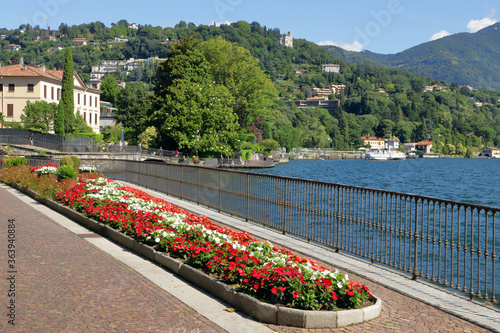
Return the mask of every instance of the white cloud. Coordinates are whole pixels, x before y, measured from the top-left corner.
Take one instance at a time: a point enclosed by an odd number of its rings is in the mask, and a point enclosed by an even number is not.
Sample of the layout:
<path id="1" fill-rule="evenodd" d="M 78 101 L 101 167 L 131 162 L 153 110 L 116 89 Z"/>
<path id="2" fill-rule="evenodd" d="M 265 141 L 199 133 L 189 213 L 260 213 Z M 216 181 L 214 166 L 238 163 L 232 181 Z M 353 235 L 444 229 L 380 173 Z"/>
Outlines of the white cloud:
<path id="1" fill-rule="evenodd" d="M 491 14 L 487 17 L 480 20 L 470 20 L 468 24 L 467 25 L 467 29 L 468 27 L 470 33 L 474 33 L 498 22 L 497 20 L 493 18 L 495 11 L 496 10 L 492 9 Z"/>
<path id="2" fill-rule="evenodd" d="M 450 35 L 450 33 L 445 30 L 442 30 L 432 35 L 429 39 L 429 41 L 433 41 Z"/>
<path id="3" fill-rule="evenodd" d="M 222 25 L 229 25 L 234 22 L 228 21 L 227 20 L 223 22 L 217 22 L 213 21 L 212 20 L 211 25 L 214 25 L 214 23 L 216 27 L 220 27 Z"/>
<path id="4" fill-rule="evenodd" d="M 341 44 L 340 47 L 348 51 L 359 52 L 360 52 L 363 50 L 363 46 L 360 42 L 356 41 L 352 42 L 354 43 L 348 44 Z"/>
<path id="5" fill-rule="evenodd" d="M 317 43 L 317 45 L 322 46 L 338 46 L 337 43 L 334 42 L 330 40 L 326 40 L 328 41 L 321 41 Z"/>

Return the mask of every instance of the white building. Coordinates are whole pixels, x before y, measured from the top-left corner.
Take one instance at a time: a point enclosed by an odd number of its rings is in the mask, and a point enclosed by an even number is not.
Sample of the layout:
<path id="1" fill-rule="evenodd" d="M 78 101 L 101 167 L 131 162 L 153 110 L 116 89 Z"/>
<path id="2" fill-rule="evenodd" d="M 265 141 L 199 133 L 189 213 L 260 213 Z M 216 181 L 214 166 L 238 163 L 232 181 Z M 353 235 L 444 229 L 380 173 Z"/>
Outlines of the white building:
<path id="1" fill-rule="evenodd" d="M 20 64 L 8 66 L 0 67 L 0 111 L 4 116 L 5 121 L 12 122 L 21 123 L 21 116 L 24 112 L 27 102 L 45 101 L 49 103 L 54 103 L 58 104 L 61 97 L 63 70 L 47 70 L 44 66 L 36 67 L 24 65 L 21 57 Z M 79 111 L 87 124 L 92 128 L 95 133 L 99 133 L 99 111 L 100 95 L 101 91 L 86 86 L 77 73 L 75 71 L 74 76 L 74 96 L 75 114 Z"/>
<path id="2" fill-rule="evenodd" d="M 330 73 L 339 73 L 340 71 L 340 65 L 338 64 L 323 64 L 322 67 L 322 72 L 325 73 L 325 72 Z"/>
<path id="3" fill-rule="evenodd" d="M 288 34 L 281 34 L 278 38 L 279 43 L 286 46 L 286 47 L 290 47 L 293 48 L 293 36 L 291 31 L 289 31 Z"/>

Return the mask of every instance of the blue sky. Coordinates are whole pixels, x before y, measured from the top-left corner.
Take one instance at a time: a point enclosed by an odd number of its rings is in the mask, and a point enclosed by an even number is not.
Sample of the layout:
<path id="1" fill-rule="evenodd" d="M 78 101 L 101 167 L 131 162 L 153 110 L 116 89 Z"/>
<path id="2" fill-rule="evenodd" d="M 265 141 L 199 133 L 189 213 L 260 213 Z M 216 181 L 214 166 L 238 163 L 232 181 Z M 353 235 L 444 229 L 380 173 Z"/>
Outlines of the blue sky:
<path id="1" fill-rule="evenodd" d="M 215 0 L 162 1 L 156 0 L 142 1 L 50 0 L 40 0 L 36 1 L 18 0 L 2 4 L 0 16 L 0 27 L 17 28 L 24 23 L 46 27 L 48 21 L 52 28 L 58 27 L 61 21 L 71 25 L 101 21 L 107 26 L 122 19 L 139 24 L 150 24 L 156 26 L 173 26 L 181 20 L 192 22 L 196 25 L 239 21 L 257 22 L 270 28 L 278 28 L 283 32 L 292 31 L 295 38 L 301 38 L 320 44 L 334 44 L 350 50 L 368 50 L 379 53 L 396 53 L 438 37 L 464 32 L 474 33 L 479 29 L 497 22 L 500 15 L 496 12 L 500 5 L 499 0 L 381 0 L 329 1 L 323 0 L 309 1 Z M 53 20 L 42 19 L 47 17 Z"/>

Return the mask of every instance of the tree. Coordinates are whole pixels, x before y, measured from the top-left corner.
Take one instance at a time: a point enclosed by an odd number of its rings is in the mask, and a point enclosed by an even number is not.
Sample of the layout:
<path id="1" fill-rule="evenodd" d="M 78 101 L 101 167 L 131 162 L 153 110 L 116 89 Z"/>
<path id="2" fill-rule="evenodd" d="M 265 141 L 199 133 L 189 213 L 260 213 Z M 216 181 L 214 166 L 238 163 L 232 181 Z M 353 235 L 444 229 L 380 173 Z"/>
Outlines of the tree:
<path id="1" fill-rule="evenodd" d="M 54 130 L 55 134 L 60 135 L 64 135 L 65 121 L 65 112 L 64 101 L 61 99 L 57 108 L 57 111 L 54 122 Z"/>
<path id="2" fill-rule="evenodd" d="M 90 134 L 94 133 L 92 129 L 85 121 L 79 111 L 77 111 L 77 113 L 75 117 L 75 120 L 74 133 L 85 134 Z"/>
<path id="3" fill-rule="evenodd" d="M 52 126 L 57 108 L 57 104 L 53 103 L 49 103 L 45 101 L 37 101 L 33 103 L 30 101 L 28 101 L 24 110 L 24 114 L 21 115 L 21 120 L 24 124 L 24 129 L 36 129 L 40 130 L 47 133 Z"/>
<path id="4" fill-rule="evenodd" d="M 168 60 L 161 64 L 158 70 L 156 78 L 154 111 L 151 118 L 152 122 L 160 133 L 160 144 L 174 149 L 197 149 L 201 154 L 216 156 L 223 154 L 231 154 L 234 150 L 238 137 L 237 133 L 238 127 L 237 118 L 230 106 L 234 101 L 229 91 L 226 87 L 214 83 L 214 79 L 210 72 L 208 63 L 199 46 L 199 41 L 188 37 L 172 44 Z"/>
<path id="5" fill-rule="evenodd" d="M 74 72 L 73 59 L 72 54 L 71 47 L 68 47 L 66 52 L 64 65 L 63 70 L 62 88 L 61 95 L 61 99 L 63 103 L 65 110 L 65 118 L 64 122 L 65 126 L 65 133 L 72 133 L 74 130 L 73 125 L 75 120 L 74 109 Z"/>
<path id="6" fill-rule="evenodd" d="M 101 100 L 109 102 L 113 104 L 114 105 L 115 103 L 119 93 L 120 93 L 120 89 L 117 82 L 114 77 L 110 76 L 105 76 L 103 80 L 101 82 L 101 89 L 102 91 L 101 96 Z"/>
<path id="7" fill-rule="evenodd" d="M 141 143 L 143 148 L 150 148 L 155 141 L 156 141 L 158 134 L 156 128 L 152 126 L 148 127 L 147 127 L 145 131 L 141 133 L 138 137 L 138 143 Z"/>
<path id="8" fill-rule="evenodd" d="M 152 97 L 148 90 L 147 85 L 142 82 L 129 82 L 124 89 L 120 90 L 116 100 L 116 105 L 117 109 L 116 114 L 116 119 L 118 123 L 121 123 L 127 132 L 127 136 L 130 136 L 133 142 L 136 140 L 137 136 L 145 130 L 147 126 L 149 112 L 151 107 Z"/>
<path id="9" fill-rule="evenodd" d="M 204 55 L 210 65 L 210 71 L 216 83 L 224 86 L 228 89 L 235 101 L 232 107 L 234 112 L 238 117 L 238 122 L 242 128 L 248 127 L 256 117 L 263 115 L 272 105 L 274 100 L 278 94 L 271 80 L 261 69 L 256 59 L 251 55 L 249 51 L 240 46 L 226 41 L 220 37 L 201 43 L 200 46 Z M 250 25 L 248 25 L 248 31 L 250 31 Z"/>

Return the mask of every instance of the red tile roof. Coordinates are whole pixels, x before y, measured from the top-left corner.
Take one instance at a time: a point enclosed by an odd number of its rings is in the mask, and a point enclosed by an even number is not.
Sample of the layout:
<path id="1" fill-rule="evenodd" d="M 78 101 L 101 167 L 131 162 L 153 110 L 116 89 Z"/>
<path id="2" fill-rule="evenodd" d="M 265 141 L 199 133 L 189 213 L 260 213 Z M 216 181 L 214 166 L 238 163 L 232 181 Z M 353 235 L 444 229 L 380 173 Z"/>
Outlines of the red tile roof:
<path id="1" fill-rule="evenodd" d="M 63 71 L 61 70 L 46 70 L 45 73 L 41 71 L 41 69 L 31 66 L 27 66 L 18 64 L 16 65 L 6 66 L 0 68 L 0 76 L 21 77 L 43 77 L 60 81 L 62 81 L 62 77 Z"/>

